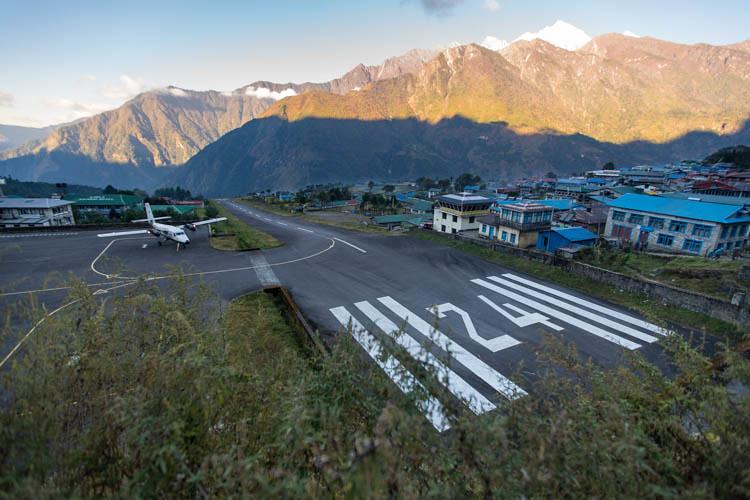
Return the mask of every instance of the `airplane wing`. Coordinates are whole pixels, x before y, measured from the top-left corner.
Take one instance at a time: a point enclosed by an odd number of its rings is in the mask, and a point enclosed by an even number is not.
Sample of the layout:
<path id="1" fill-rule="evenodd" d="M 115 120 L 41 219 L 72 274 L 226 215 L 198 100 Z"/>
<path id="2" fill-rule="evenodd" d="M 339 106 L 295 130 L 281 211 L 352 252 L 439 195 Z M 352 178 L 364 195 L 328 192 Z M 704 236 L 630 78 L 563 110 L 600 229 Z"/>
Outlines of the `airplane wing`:
<path id="1" fill-rule="evenodd" d="M 110 237 L 121 236 L 141 234 L 152 234 L 149 230 L 144 229 L 142 230 L 124 231 L 98 234 L 97 237 Z"/>
<path id="2" fill-rule="evenodd" d="M 225 218 L 227 217 L 218 217 L 220 218 L 215 218 L 197 222 L 183 225 L 182 227 L 185 228 L 194 228 L 198 226 L 220 222 L 228 219 Z"/>

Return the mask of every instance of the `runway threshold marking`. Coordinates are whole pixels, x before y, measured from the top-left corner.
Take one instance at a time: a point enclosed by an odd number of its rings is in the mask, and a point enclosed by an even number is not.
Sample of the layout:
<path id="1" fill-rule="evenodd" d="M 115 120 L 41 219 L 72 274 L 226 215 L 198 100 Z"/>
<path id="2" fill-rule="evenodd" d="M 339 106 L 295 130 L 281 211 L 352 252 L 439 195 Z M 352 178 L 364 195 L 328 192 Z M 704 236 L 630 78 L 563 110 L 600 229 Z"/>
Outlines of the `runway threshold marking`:
<path id="1" fill-rule="evenodd" d="M 353 244 L 341 239 L 337 237 L 334 237 L 335 240 L 347 245 L 350 247 L 355 249 L 362 253 L 367 253 L 367 251 Z"/>
<path id="2" fill-rule="evenodd" d="M 442 432 L 450 428 L 450 424 L 442 403 L 437 399 L 429 394 L 424 385 L 393 356 L 385 354 L 376 339 L 349 312 L 345 307 L 337 307 L 329 310 L 344 328 L 349 330 L 352 336 L 360 345 L 370 357 L 386 374 L 403 393 L 408 395 L 415 393 L 422 395 L 427 394 L 427 397 L 418 399 L 417 404 L 418 408 L 437 431 Z"/>
<path id="3" fill-rule="evenodd" d="M 469 408 L 476 414 L 481 414 L 496 408 L 494 404 L 451 369 L 440 361 L 413 338 L 408 335 L 376 308 L 366 300 L 354 305 L 374 324 L 382 331 L 407 351 L 409 355 L 434 369 L 435 377 L 459 400 L 466 403 Z"/>

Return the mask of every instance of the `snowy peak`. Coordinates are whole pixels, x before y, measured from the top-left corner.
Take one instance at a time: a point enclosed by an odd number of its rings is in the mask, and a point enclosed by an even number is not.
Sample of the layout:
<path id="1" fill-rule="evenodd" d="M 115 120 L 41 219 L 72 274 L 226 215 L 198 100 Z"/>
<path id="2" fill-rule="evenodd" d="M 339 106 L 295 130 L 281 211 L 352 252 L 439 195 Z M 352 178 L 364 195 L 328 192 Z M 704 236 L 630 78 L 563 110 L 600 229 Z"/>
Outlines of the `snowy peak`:
<path id="1" fill-rule="evenodd" d="M 486 36 L 480 45 L 490 50 L 496 51 L 500 51 L 507 47 L 509 44 L 507 41 L 493 36 Z"/>
<path id="2" fill-rule="evenodd" d="M 527 32 L 518 37 L 515 41 L 523 40 L 529 41 L 540 39 L 565 50 L 573 51 L 587 44 L 592 39 L 584 31 L 564 21 L 558 20 L 552 26 L 547 26 L 535 33 Z"/>

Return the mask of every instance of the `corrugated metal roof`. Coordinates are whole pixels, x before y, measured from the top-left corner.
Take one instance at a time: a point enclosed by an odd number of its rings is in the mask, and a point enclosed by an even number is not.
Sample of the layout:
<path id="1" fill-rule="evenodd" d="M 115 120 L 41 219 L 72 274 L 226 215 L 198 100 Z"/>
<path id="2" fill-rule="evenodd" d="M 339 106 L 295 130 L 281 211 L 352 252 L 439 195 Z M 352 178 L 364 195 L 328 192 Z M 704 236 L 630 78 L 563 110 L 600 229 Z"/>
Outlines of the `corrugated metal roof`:
<path id="1" fill-rule="evenodd" d="M 14 208 L 18 209 L 29 208 L 54 208 L 67 205 L 71 205 L 72 201 L 47 198 L 8 198 L 4 197 L 0 199 L 0 208 L 5 208 L 9 209 Z"/>
<path id="2" fill-rule="evenodd" d="M 570 228 L 553 228 L 552 230 L 567 240 L 573 242 L 584 241 L 598 238 L 597 235 L 592 232 L 580 227 L 572 227 Z"/>
<path id="3" fill-rule="evenodd" d="M 113 194 L 111 195 L 76 196 L 67 196 L 67 200 L 74 202 L 78 205 L 89 206 L 128 206 L 140 204 L 144 199 L 134 195 Z"/>
<path id="4" fill-rule="evenodd" d="M 750 221 L 750 216 L 731 219 L 742 207 L 732 205 L 722 204 L 645 195 L 631 194 L 626 194 L 608 204 L 611 207 L 627 209 L 681 217 L 696 220 L 702 220 L 721 223 Z"/>
<path id="5" fill-rule="evenodd" d="M 583 206 L 570 199 L 545 199 L 541 200 L 533 200 L 533 202 L 547 206 L 552 208 L 556 210 L 570 210 L 576 207 Z"/>

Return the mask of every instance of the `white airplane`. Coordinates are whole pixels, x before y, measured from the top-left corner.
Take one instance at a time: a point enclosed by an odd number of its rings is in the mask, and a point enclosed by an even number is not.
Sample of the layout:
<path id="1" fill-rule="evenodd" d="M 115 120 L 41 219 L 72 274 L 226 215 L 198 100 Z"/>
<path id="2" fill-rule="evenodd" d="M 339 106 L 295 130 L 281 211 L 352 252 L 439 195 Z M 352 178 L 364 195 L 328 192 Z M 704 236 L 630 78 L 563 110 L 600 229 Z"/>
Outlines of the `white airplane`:
<path id="1" fill-rule="evenodd" d="M 145 229 L 98 234 L 98 237 L 111 237 L 142 234 L 151 234 L 157 237 L 157 242 L 161 246 L 163 241 L 170 240 L 176 242 L 178 250 L 191 242 L 185 232 L 186 228 L 195 232 L 198 226 L 224 221 L 227 217 L 222 217 L 176 226 L 160 223 L 155 221 L 169 219 L 169 216 L 161 217 L 154 217 L 149 203 L 145 203 L 146 219 L 133 220 L 132 222 L 148 222 L 152 228 Z"/>

